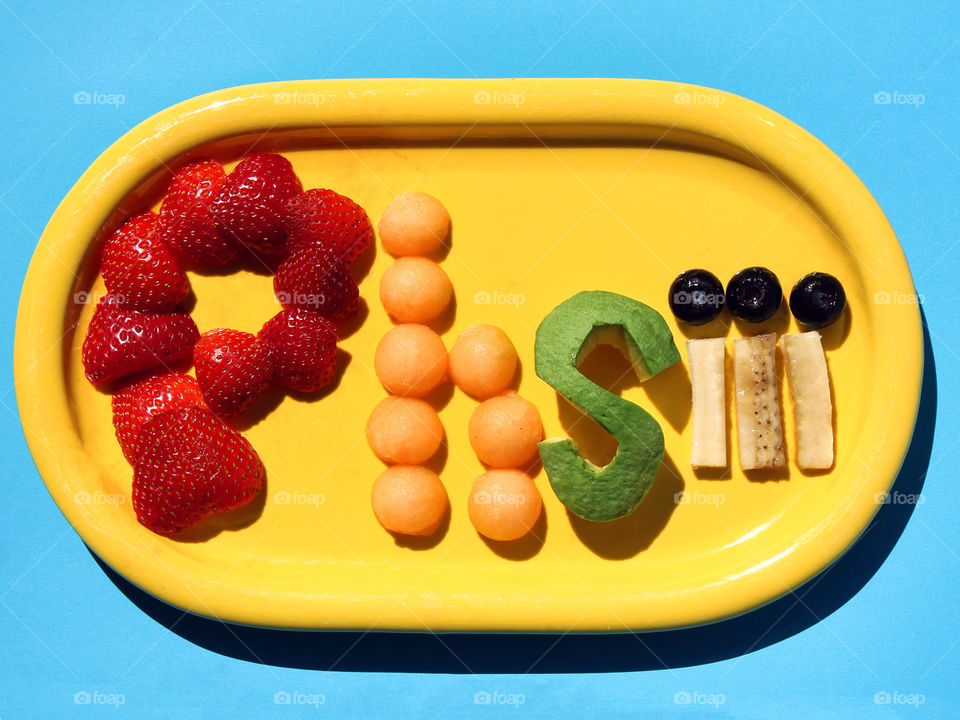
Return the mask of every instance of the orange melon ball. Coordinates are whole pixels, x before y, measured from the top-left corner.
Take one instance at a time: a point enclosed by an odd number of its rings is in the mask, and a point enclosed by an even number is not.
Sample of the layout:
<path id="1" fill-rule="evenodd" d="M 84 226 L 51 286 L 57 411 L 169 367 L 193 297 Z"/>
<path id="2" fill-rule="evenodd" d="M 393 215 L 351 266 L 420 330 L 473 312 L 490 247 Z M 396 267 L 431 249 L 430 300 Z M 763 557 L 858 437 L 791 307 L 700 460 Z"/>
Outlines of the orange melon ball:
<path id="1" fill-rule="evenodd" d="M 432 196 L 422 192 L 406 192 L 394 199 L 384 211 L 378 225 L 378 232 L 384 250 L 395 257 L 418 255 L 428 255 L 438 252 L 444 245 L 450 230 L 450 215 L 441 202 Z"/>
<path id="2" fill-rule="evenodd" d="M 544 435 L 541 420 L 535 407 L 514 392 L 485 400 L 475 408 L 470 418 L 468 426 L 469 441 L 479 459 L 488 466 L 499 468 L 524 468 L 537 456 L 537 445 Z"/>
<path id="3" fill-rule="evenodd" d="M 394 395 L 422 397 L 430 393 L 446 379 L 448 366 L 448 357 L 446 349 L 439 335 L 426 326 L 418 324 L 400 324 L 388 331 L 377 345 L 374 358 L 375 373 L 386 390 Z"/>
<path id="4" fill-rule="evenodd" d="M 453 286 L 448 276 L 436 262 L 424 257 L 401 257 L 391 264 L 382 275 L 380 285 L 380 299 L 387 312 L 402 323 L 422 323 L 436 318 L 448 307 L 453 293 Z"/>
<path id="5" fill-rule="evenodd" d="M 535 525 L 541 513 L 542 501 L 539 491 L 531 478 L 522 471 L 513 469 L 496 469 L 491 470 L 475 479 L 468 501 L 468 515 L 475 529 L 482 535 L 493 540 L 502 541 L 516 540 L 527 534 Z"/>
<path id="6" fill-rule="evenodd" d="M 449 374 L 454 383 L 467 394 L 479 399 L 490 398 L 502 392 L 508 388 L 515 375 L 518 359 L 517 351 L 505 332 L 496 326 L 480 324 L 469 327 L 456 339 L 449 353 Z"/>
<path id="7" fill-rule="evenodd" d="M 442 422 L 433 407 L 423 400 L 391 396 L 384 399 L 374 408 L 369 417 L 366 428 L 366 436 L 371 449 L 378 458 L 389 464 L 405 464 L 416 465 L 428 461 L 438 450 L 444 434 Z"/>
<path id="8" fill-rule="evenodd" d="M 436 473 L 426 467 L 411 465 L 396 465 L 383 472 L 374 483 L 371 497 L 374 514 L 380 524 L 390 532 L 407 535 L 426 536 L 432 535 L 439 527 L 449 507 L 449 501 L 445 488 Z"/>

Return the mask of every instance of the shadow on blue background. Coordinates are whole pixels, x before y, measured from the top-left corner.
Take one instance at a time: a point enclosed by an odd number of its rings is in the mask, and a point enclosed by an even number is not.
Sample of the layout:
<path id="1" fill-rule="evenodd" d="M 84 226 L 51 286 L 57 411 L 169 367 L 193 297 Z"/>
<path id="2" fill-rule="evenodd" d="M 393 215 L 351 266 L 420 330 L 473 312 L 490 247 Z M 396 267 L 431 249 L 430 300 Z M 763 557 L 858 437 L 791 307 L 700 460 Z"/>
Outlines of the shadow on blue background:
<path id="1" fill-rule="evenodd" d="M 724 660 L 758 650 L 802 632 L 837 610 L 857 593 L 879 569 L 899 539 L 913 511 L 914 503 L 884 503 L 864 534 L 835 564 L 800 588 L 763 607 L 739 617 L 701 627 L 652 633 L 582 634 L 451 634 L 277 630 L 234 625 L 184 613 L 140 590 L 93 556 L 112 582 L 147 615 L 176 634 L 205 649 L 249 662 L 318 670 L 459 673 L 548 673 L 629 671 L 684 667 Z M 934 357 L 926 320 L 922 314 L 925 358 L 921 396 L 915 432 L 891 494 L 920 495 L 931 456 L 937 409 L 937 382 Z"/>

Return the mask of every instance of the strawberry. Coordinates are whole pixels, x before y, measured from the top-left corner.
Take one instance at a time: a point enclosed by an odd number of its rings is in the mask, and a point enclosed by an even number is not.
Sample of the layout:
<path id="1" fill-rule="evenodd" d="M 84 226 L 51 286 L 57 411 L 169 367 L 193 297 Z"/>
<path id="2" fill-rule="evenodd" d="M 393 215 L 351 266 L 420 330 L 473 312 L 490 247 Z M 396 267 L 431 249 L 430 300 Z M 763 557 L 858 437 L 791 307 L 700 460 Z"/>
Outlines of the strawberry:
<path id="1" fill-rule="evenodd" d="M 153 416 L 174 408 L 193 406 L 205 408 L 204 398 L 199 386 L 194 378 L 183 373 L 175 372 L 151 376 L 138 380 L 119 391 L 112 397 L 113 422 L 117 438 L 124 455 L 131 464 L 134 462 L 137 436 L 141 427 Z"/>
<path id="2" fill-rule="evenodd" d="M 190 262 L 204 266 L 221 266 L 229 263 L 238 257 L 240 249 L 228 235 L 219 232 L 216 220 L 210 211 L 211 201 L 226 179 L 226 173 L 220 163 L 209 159 L 203 159 L 183 166 L 173 176 L 160 210 L 159 236 L 170 248 Z"/>
<path id="3" fill-rule="evenodd" d="M 161 311 L 172 310 L 186 297 L 190 289 L 187 277 L 174 256 L 158 236 L 158 216 L 152 212 L 147 212 L 130 219 L 109 238 L 103 248 L 101 259 L 101 270 L 107 290 L 111 293 L 126 307 L 134 310 Z"/>
<path id="4" fill-rule="evenodd" d="M 292 252 L 304 247 L 319 246 L 329 248 L 343 259 L 348 268 L 370 244 L 373 237 L 373 229 L 368 216 L 362 207 L 349 198 L 328 189 L 310 189 L 287 200 L 283 221 L 287 234 L 287 247 Z"/>
<path id="5" fill-rule="evenodd" d="M 92 383 L 97 384 L 153 368 L 167 365 L 190 356 L 199 334 L 192 318 L 185 312 L 164 313 L 142 312 L 122 307 L 115 295 L 109 294 L 99 300 L 82 346 L 82 359 L 87 379 Z"/>
<path id="6" fill-rule="evenodd" d="M 277 300 L 287 309 L 298 307 L 313 310 L 333 320 L 338 321 L 352 317 L 357 313 L 359 304 L 359 291 L 342 260 L 326 247 L 309 246 L 298 250 L 280 264 L 274 277 L 274 289 Z"/>
<path id="7" fill-rule="evenodd" d="M 273 376 L 272 348 L 268 343 L 252 334 L 230 329 L 216 329 L 203 334 L 194 348 L 193 356 L 198 382 L 208 406 L 217 414 L 224 417 L 234 415 L 246 409 L 270 382 Z"/>
<path id="8" fill-rule="evenodd" d="M 276 379 L 290 389 L 305 392 L 314 392 L 326 387 L 333 379 L 335 372 L 337 333 L 336 327 L 332 321 L 317 312 L 299 308 L 281 311 L 267 322 L 258 335 L 272 346 Z"/>
<path id="9" fill-rule="evenodd" d="M 265 473 L 261 460 L 248 441 L 206 410 L 193 406 L 172 409 L 152 417 L 142 427 L 137 440 L 132 496 L 138 521 L 153 532 L 164 535 L 171 535 L 195 525 L 208 516 L 233 510 L 251 501 L 264 485 Z"/>
<path id="10" fill-rule="evenodd" d="M 229 175 L 212 199 L 210 210 L 217 219 L 221 233 L 258 253 L 266 255 L 281 255 L 286 252 L 285 233 L 281 219 L 287 199 L 301 192 L 302 186 L 287 159 L 278 154 L 263 153 L 253 155 L 241 161 Z"/>

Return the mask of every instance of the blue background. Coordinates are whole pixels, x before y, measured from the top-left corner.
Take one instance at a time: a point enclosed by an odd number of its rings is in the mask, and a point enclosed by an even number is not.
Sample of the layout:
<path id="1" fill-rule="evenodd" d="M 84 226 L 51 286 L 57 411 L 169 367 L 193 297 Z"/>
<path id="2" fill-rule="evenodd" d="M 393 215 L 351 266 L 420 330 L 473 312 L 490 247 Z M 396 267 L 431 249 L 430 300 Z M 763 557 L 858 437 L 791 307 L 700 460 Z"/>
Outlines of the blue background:
<path id="1" fill-rule="evenodd" d="M 508 715 L 598 717 L 645 710 L 687 717 L 957 717 L 960 668 L 960 528 L 951 505 L 958 451 L 957 379 L 960 363 L 956 323 L 960 160 L 960 7 L 955 3 L 828 3 L 811 0 L 731 5 L 550 0 L 518 4 L 420 2 L 260 4 L 256 10 L 222 0 L 167 2 L 160 11 L 130 2 L 38 3 L 0 0 L 3 160 L 0 164 L 0 322 L 4 346 L 0 384 L 0 447 L 5 465 L 0 556 L 0 719 L 49 716 L 224 717 L 234 713 L 297 717 L 358 714 L 395 717 Z M 923 494 L 918 507 L 886 505 L 863 540 L 830 571 L 797 593 L 748 616 L 712 627 L 653 636 L 567 637 L 307 635 L 229 628 L 181 615 L 142 595 L 100 568 L 52 502 L 35 471 L 18 423 L 10 362 L 19 289 L 37 238 L 60 199 L 97 155 L 134 124 L 175 102 L 222 87 L 278 79 L 376 76 L 615 76 L 682 80 L 740 93 L 787 115 L 820 137 L 852 166 L 884 207 L 907 253 L 930 328 L 921 424 L 897 488 Z M 75 92 L 123 94 L 122 105 L 74 104 Z M 922 96 L 916 104 L 876 104 L 873 95 L 883 91 Z M 113 695 L 124 697 L 119 710 L 99 705 Z M 289 707 L 273 703 L 277 692 L 292 693 Z M 476 704 L 475 693 L 490 693 L 494 704 Z M 90 705 L 75 704 L 75 693 L 89 693 Z"/>

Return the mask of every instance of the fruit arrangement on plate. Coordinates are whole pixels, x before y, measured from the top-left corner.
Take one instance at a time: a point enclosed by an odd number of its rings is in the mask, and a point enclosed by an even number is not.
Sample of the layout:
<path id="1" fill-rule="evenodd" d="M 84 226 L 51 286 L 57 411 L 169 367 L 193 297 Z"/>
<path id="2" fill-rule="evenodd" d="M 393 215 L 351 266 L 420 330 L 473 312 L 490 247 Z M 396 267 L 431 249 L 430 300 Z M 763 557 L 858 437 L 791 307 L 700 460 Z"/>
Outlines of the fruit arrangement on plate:
<path id="1" fill-rule="evenodd" d="M 260 153 L 243 159 L 229 175 L 214 159 L 191 162 L 175 173 L 158 213 L 147 212 L 129 219 L 105 242 L 100 267 L 107 293 L 99 302 L 82 347 L 87 380 L 97 385 L 120 384 L 112 402 L 117 439 L 133 468 L 132 499 L 139 522 L 160 535 L 175 535 L 212 515 L 232 511 L 250 502 L 264 486 L 265 468 L 253 446 L 228 422 L 248 409 L 272 382 L 300 393 L 317 393 L 331 384 L 336 372 L 338 324 L 357 315 L 360 291 L 349 269 L 373 243 L 374 231 L 366 212 L 354 201 L 329 189 L 304 189 L 290 162 L 280 154 Z M 544 438 L 540 412 L 512 388 L 518 367 L 517 348 L 501 328 L 477 324 L 462 331 L 449 352 L 430 323 L 449 310 L 455 287 L 437 260 L 444 251 L 452 220 L 439 198 L 412 191 L 395 198 L 378 223 L 381 247 L 396 259 L 380 277 L 380 303 L 396 324 L 378 343 L 373 358 L 374 371 L 388 395 L 370 411 L 365 433 L 371 451 L 389 467 L 371 485 L 372 510 L 382 527 L 395 535 L 431 536 L 451 510 L 448 492 L 430 463 L 444 441 L 445 429 L 429 397 L 449 382 L 479 402 L 469 420 L 469 443 L 486 470 L 475 479 L 467 501 L 469 520 L 480 534 L 494 541 L 513 542 L 533 531 L 542 511 L 542 498 L 530 473 L 540 461 L 558 498 L 575 516 L 605 523 L 632 514 L 648 493 L 663 460 L 665 438 L 652 414 L 591 381 L 581 370 L 581 362 L 600 344 L 621 348 L 642 383 L 682 360 L 664 317 L 644 302 L 604 290 L 582 290 L 549 312 L 535 332 L 536 375 L 616 438 L 618 451 L 605 467 L 594 466 L 570 437 Z M 749 472 L 785 466 L 782 410 L 777 388 L 777 336 L 765 332 L 733 340 L 735 402 L 741 467 Z M 256 335 L 224 327 L 200 332 L 183 305 L 191 291 L 184 266 L 221 267 L 252 262 L 272 271 L 275 296 L 282 308 Z M 819 333 L 815 329 L 779 339 L 796 415 L 797 465 L 806 470 L 826 470 L 834 464 L 834 440 L 830 380 Z M 669 289 L 669 306 L 680 323 L 698 327 L 717 320 L 724 308 L 744 324 L 762 323 L 780 311 L 784 296 L 777 276 L 765 267 L 749 267 L 735 274 L 724 289 L 717 276 L 701 268 L 680 273 Z M 696 468 L 727 467 L 725 338 L 692 338 L 686 343 L 692 391 L 692 444 L 689 463 Z M 788 302 L 799 323 L 820 329 L 836 321 L 845 309 L 845 293 L 838 279 L 817 271 L 798 280 Z M 192 361 L 195 377 L 182 371 Z"/>

